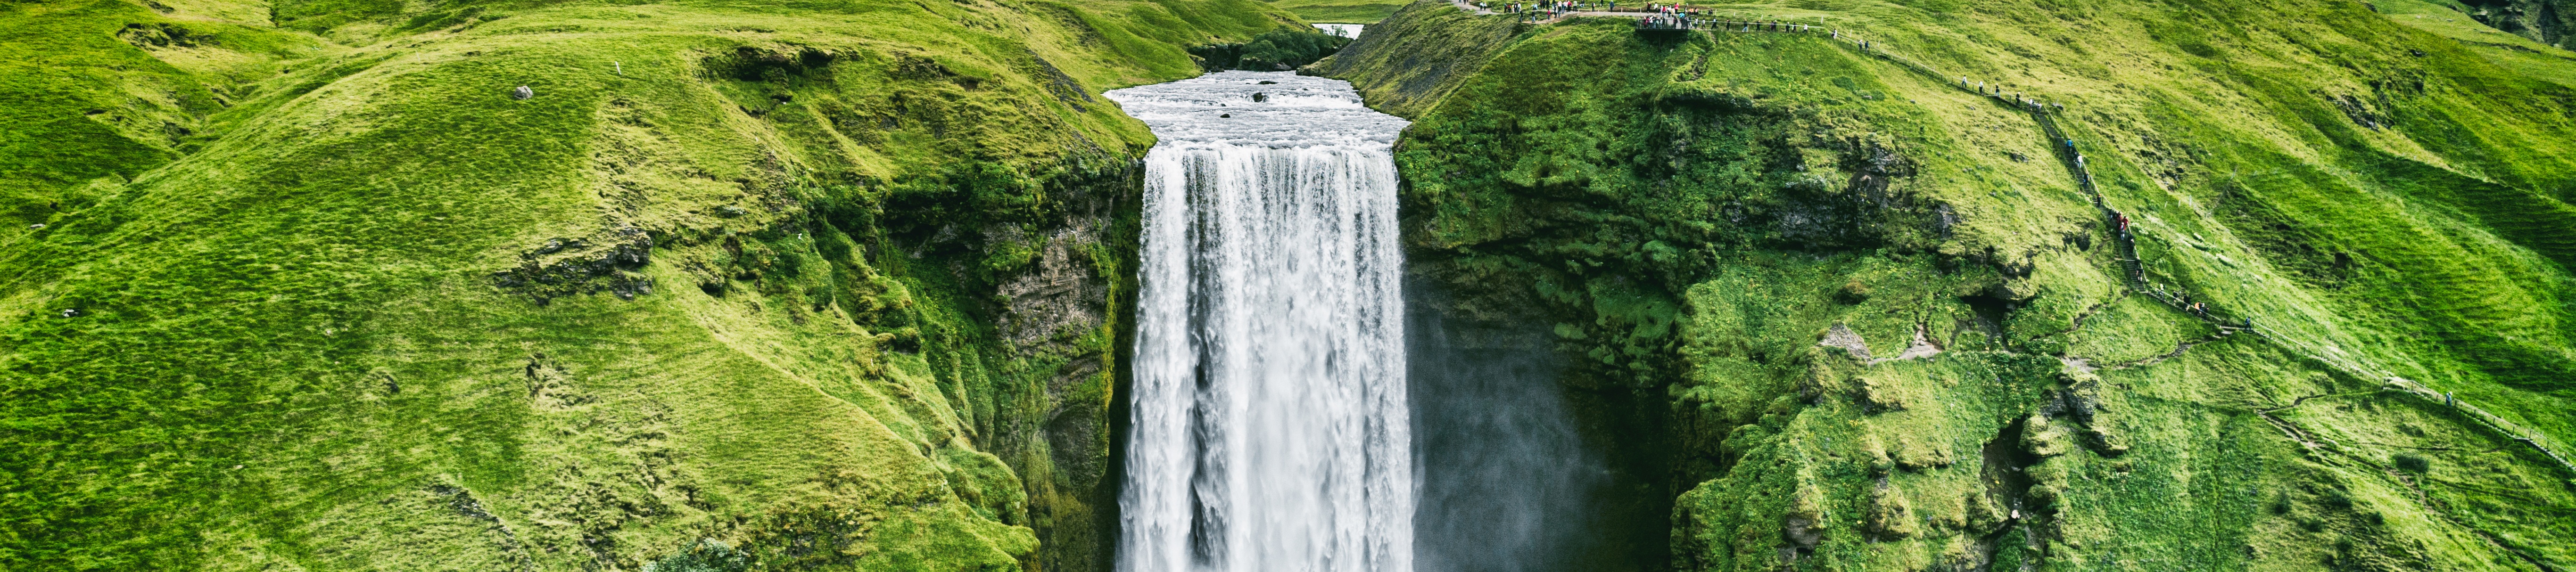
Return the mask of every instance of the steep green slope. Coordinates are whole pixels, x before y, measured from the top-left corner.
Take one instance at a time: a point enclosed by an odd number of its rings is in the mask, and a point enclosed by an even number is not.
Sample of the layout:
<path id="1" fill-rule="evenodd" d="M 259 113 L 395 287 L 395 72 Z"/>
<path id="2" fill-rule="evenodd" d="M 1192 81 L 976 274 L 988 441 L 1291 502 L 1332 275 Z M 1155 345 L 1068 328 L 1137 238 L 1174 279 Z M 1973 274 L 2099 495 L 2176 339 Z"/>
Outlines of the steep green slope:
<path id="1" fill-rule="evenodd" d="M 0 4 L 0 205 L 13 222 L 0 245 L 0 568 L 17 569 L 674 569 L 1096 569 L 1112 525 L 1112 394 L 1132 275 L 1136 163 L 1152 136 L 1095 92 L 1197 74 L 1186 48 L 1304 24 L 1251 0 L 675 3 L 70 1 Z"/>
<path id="2" fill-rule="evenodd" d="M 1444 3 L 1416 2 L 1310 72 L 1354 80 L 1379 108 L 1417 120 L 1400 144 L 1409 243 L 1464 299 L 1457 312 L 1503 316 L 1512 308 L 1549 308 L 1562 350 L 1586 360 L 1571 389 L 1651 404 L 1646 465 L 1671 465 L 1673 563 L 1683 569 L 2568 569 L 2576 560 L 2576 473 L 2464 411 L 2387 384 L 2392 375 L 2458 395 L 2562 452 L 2576 439 L 2576 306 L 2576 208 L 2576 56 L 2503 33 L 2479 40 L 2408 17 L 2437 6 L 2330 2 L 1826 1 L 1717 5 L 1720 18 L 1823 25 L 1819 33 L 1724 31 L 1641 33 L 1619 19 L 1530 26 L 1470 17 Z M 2111 206 L 2135 219 L 2148 282 L 2215 308 L 2207 321 L 2124 286 L 2113 237 L 2016 96 L 2052 101 Z"/>
<path id="3" fill-rule="evenodd" d="M 1296 14 L 1303 19 L 1319 23 L 1373 23 L 1383 19 L 1402 7 L 1405 3 L 1388 0 L 1268 0 L 1278 7 Z"/>

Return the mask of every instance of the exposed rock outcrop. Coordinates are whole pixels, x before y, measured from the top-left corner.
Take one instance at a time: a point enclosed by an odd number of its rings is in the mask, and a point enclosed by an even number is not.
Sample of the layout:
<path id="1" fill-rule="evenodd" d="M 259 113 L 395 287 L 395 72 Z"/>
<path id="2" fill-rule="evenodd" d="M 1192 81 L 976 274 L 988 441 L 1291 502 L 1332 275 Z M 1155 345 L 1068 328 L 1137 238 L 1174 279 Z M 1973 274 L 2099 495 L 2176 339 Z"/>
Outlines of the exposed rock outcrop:
<path id="1" fill-rule="evenodd" d="M 2497 29 L 2529 38 L 2542 43 L 2563 48 L 2571 48 L 2568 35 L 2576 30 L 2576 3 L 2565 0 L 2465 0 L 2472 9 L 2471 17 Z"/>

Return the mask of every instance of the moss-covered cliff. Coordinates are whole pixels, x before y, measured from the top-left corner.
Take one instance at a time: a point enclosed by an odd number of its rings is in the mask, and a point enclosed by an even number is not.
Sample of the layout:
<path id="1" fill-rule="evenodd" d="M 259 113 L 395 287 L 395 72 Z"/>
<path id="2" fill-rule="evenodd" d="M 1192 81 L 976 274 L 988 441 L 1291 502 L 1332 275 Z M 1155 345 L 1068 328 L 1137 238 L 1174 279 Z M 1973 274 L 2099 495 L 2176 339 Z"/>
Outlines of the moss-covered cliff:
<path id="1" fill-rule="evenodd" d="M 2576 33 L 2576 6 L 2562 0 L 2478 0 L 2462 2 L 2430 2 L 2435 5 L 2463 14 L 2496 30 L 2515 34 L 2548 45 L 2566 48 L 2570 33 Z M 2434 17 L 2448 19 L 2457 16 L 2437 13 Z"/>
<path id="2" fill-rule="evenodd" d="M 1133 270 L 1136 166 L 1153 137 L 1096 92 L 1198 74 L 1188 46 L 1239 42 L 1300 21 L 1250 0 L 720 3 L 73 0 L 0 4 L 0 270 L 0 569 L 517 570 L 552 569 L 1098 569 L 1114 519 L 1113 396 Z"/>
<path id="3" fill-rule="evenodd" d="M 2576 55 L 2478 25 L 2462 12 L 2425 2 L 1823 1 L 1718 7 L 1712 17 L 1821 25 L 1815 34 L 1734 29 L 1644 34 L 1616 18 L 1529 25 L 1421 1 L 1374 27 L 1347 51 L 1306 70 L 1355 81 L 1379 108 L 1417 120 L 1399 144 L 1409 243 L 1470 314 L 1552 313 L 1559 348 L 1581 364 L 1566 382 L 1626 425 L 1628 465 L 1667 468 L 1671 566 L 1684 570 L 1837 569 L 2568 569 L 2576 560 L 2576 475 L 2517 436 L 2563 451 L 2576 439 L 2576 273 Z M 2113 235 L 2017 97 L 2052 101 L 2110 207 L 2132 218 L 2147 282 L 2213 308 L 2207 320 L 2125 285 Z M 2502 432 L 2468 412 L 2388 383 L 2390 375 L 2453 394 L 2516 427 Z"/>

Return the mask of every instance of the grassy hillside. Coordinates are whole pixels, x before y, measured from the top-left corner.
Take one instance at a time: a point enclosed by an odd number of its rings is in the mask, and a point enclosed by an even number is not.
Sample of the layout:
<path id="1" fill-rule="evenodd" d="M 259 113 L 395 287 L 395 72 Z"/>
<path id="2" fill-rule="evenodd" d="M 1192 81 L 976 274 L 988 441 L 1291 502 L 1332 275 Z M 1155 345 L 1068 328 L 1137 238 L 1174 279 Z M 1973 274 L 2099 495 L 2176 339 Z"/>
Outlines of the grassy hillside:
<path id="1" fill-rule="evenodd" d="M 1303 19 L 1318 23 L 1373 23 L 1383 19 L 1405 5 L 1403 2 L 1384 0 L 1269 0 L 1275 7 L 1295 13 Z"/>
<path id="2" fill-rule="evenodd" d="M 1094 569 L 1112 515 L 1111 398 L 1132 275 L 1136 166 L 1152 136 L 1095 92 L 1197 74 L 1188 46 L 1241 41 L 1298 20 L 1251 0 L 721 3 L 71 0 L 0 5 L 0 253 L 0 569 L 201 569 Z"/>
<path id="3" fill-rule="evenodd" d="M 1819 34 L 1704 32 L 1643 35 L 1617 19 L 1528 26 L 1471 17 L 1440 2 L 1414 3 L 1311 72 L 1352 79 L 1380 108 L 1417 120 L 1400 144 L 1409 244 L 1461 293 L 1465 313 L 1550 308 L 1562 349 L 1588 365 L 1567 384 L 1578 392 L 1652 402 L 1654 438 L 1676 444 L 1632 465 L 1671 465 L 1671 562 L 1689 570 L 1828 569 L 2568 569 L 2576 560 L 2576 473 L 2441 402 L 2388 388 L 2382 375 L 2403 376 L 2492 411 L 2563 451 L 2576 439 L 2576 305 L 2576 208 L 2576 54 L 2486 30 L 2445 7 L 2408 1 L 2227 3 L 1821 0 L 1713 6 L 1717 16 L 1818 24 L 1935 70 L 1928 74 Z M 2135 218 L 2149 281 L 2217 308 L 2206 321 L 2123 287 L 2107 230 L 2027 112 L 1953 84 L 1961 79 L 2055 103 L 2111 206 Z"/>

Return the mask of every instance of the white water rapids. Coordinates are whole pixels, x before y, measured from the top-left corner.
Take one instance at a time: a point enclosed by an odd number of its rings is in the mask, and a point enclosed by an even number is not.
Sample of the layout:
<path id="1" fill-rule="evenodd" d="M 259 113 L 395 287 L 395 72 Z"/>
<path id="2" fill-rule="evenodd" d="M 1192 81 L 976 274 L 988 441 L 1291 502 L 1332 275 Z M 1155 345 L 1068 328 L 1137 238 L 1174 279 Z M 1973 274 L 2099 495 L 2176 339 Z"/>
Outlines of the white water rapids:
<path id="1" fill-rule="evenodd" d="M 1406 121 L 1367 109 L 1346 82 L 1280 73 L 1230 72 L 1106 93 L 1161 138 L 1147 156 L 1138 329 L 1117 569 L 1126 572 L 1412 572 L 1415 483 L 1406 385 L 1395 169 L 1389 148 Z"/>

